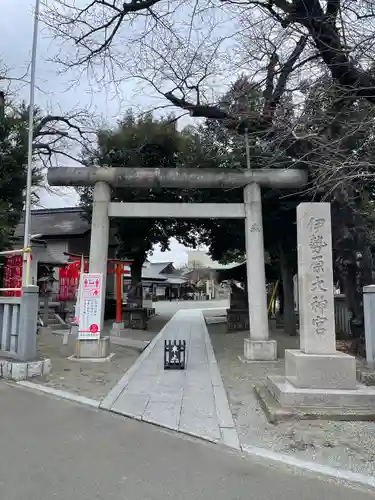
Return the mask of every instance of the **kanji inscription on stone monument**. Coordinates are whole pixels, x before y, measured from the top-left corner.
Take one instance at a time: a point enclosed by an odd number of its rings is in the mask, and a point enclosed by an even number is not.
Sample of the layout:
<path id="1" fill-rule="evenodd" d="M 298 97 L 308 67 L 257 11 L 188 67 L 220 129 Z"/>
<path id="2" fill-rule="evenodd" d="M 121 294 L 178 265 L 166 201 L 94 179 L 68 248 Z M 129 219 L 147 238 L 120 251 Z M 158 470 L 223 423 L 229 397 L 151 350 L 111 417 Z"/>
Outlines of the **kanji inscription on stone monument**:
<path id="1" fill-rule="evenodd" d="M 298 241 L 298 270 L 299 292 L 301 350 L 308 354 L 329 354 L 336 351 L 334 321 L 333 275 L 332 264 L 331 222 L 330 203 L 301 203 L 297 209 Z"/>

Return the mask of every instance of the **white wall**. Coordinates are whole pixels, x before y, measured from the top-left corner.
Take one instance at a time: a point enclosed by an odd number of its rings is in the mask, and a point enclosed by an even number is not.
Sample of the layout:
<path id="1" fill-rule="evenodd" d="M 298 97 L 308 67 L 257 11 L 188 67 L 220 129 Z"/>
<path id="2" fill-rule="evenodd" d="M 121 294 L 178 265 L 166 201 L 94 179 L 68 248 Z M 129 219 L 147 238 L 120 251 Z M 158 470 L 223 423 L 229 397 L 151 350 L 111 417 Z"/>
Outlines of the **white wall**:
<path id="1" fill-rule="evenodd" d="M 46 248 L 40 245 L 36 245 L 32 246 L 32 250 L 33 260 L 41 262 L 48 262 L 52 263 L 55 261 L 62 262 L 66 262 L 67 256 L 63 253 L 68 251 L 68 241 L 60 240 L 48 240 Z"/>

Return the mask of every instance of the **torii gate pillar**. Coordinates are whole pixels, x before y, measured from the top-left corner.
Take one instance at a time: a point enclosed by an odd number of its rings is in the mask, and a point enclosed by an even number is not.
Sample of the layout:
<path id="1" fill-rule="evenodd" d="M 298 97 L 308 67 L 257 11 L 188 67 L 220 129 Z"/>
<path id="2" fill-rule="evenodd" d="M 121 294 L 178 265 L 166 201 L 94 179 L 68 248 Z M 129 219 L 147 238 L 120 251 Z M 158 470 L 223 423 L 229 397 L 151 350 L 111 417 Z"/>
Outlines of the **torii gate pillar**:
<path id="1" fill-rule="evenodd" d="M 109 234 L 110 220 L 108 214 L 108 208 L 111 197 L 111 187 L 108 183 L 100 181 L 95 183 L 94 188 L 93 196 L 91 233 L 89 261 L 89 272 L 102 274 L 103 291 L 101 299 L 102 300 L 101 332 L 103 329 L 105 296 L 107 272 L 108 247 L 109 243 Z"/>
<path id="2" fill-rule="evenodd" d="M 100 335 L 100 339 L 78 339 L 76 343 L 76 348 L 75 353 L 77 358 L 106 358 L 109 354 L 109 336 L 104 333 L 104 316 L 106 289 L 108 250 L 110 221 L 108 214 L 108 208 L 111 196 L 111 186 L 105 182 L 99 181 L 94 184 L 91 229 L 89 264 L 89 273 L 102 273 L 102 288 L 100 298 L 101 302 Z"/>
<path id="3" fill-rule="evenodd" d="M 263 360 L 268 361 L 277 359 L 277 341 L 269 339 L 265 270 L 263 230 L 261 195 L 261 190 L 259 185 L 255 183 L 251 183 L 244 187 L 245 232 L 247 279 L 247 285 L 249 309 L 250 331 L 250 337 L 244 340 L 244 357 L 247 359 L 257 361 Z"/>

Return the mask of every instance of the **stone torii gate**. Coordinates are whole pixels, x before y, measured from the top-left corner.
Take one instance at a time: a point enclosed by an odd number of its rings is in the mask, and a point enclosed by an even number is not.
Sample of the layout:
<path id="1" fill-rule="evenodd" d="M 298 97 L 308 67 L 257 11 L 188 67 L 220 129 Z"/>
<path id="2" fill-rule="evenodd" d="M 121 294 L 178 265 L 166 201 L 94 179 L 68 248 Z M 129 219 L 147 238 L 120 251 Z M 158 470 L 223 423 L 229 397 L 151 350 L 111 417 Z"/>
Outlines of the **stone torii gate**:
<path id="1" fill-rule="evenodd" d="M 247 264 L 247 277 L 250 325 L 250 337 L 245 339 L 244 352 L 246 358 L 253 360 L 274 360 L 277 356 L 277 346 L 275 341 L 269 338 L 266 291 L 261 192 L 261 187 L 271 188 L 296 188 L 305 185 L 307 181 L 307 172 L 294 169 L 267 169 L 236 171 L 230 169 L 182 168 L 136 168 L 56 167 L 48 170 L 48 181 L 51 186 L 94 186 L 89 266 L 90 272 L 102 273 L 105 287 L 109 232 L 109 218 L 114 217 L 167 218 L 208 218 L 245 219 L 245 233 Z M 244 203 L 119 203 L 111 202 L 111 186 L 149 189 L 157 187 L 167 188 L 214 189 L 230 189 L 243 187 L 244 192 Z M 98 355 L 103 356 L 105 349 L 101 348 Z"/>

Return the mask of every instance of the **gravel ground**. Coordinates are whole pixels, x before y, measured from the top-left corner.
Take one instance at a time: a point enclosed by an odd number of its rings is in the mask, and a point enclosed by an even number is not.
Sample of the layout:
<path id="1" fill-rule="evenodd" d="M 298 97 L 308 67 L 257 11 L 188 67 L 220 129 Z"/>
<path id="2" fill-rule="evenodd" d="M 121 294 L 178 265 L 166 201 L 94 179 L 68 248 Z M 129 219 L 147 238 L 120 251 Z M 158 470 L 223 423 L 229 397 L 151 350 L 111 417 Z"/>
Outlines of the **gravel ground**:
<path id="1" fill-rule="evenodd" d="M 247 331 L 230 334 L 226 333 L 226 324 L 212 324 L 207 325 L 237 429 L 241 444 L 257 446 L 288 454 L 304 459 L 342 468 L 369 475 L 375 475 L 375 422 L 299 421 L 293 420 L 275 425 L 269 424 L 254 394 L 253 385 L 265 379 L 267 374 L 284 374 L 284 359 L 271 363 L 242 363 L 237 356 L 243 354 L 243 339 L 248 335 Z M 278 341 L 279 357 L 285 348 L 298 348 L 299 338 L 290 338 L 279 332 L 272 336 Z"/>
<path id="2" fill-rule="evenodd" d="M 75 344 L 75 338 L 70 335 L 67 346 L 62 344 L 63 336 L 50 333 L 38 335 L 37 348 L 41 357 L 51 359 L 52 365 L 52 370 L 50 374 L 42 377 L 33 377 L 32 382 L 38 383 L 61 390 L 67 391 L 97 400 L 103 399 L 123 375 L 132 365 L 140 354 L 138 350 L 131 348 L 119 346 L 111 344 L 110 352 L 115 354 L 110 361 L 97 363 L 81 361 L 72 361 L 66 358 L 74 354 Z M 127 330 L 126 336 L 138 340 L 152 340 L 171 317 L 163 315 L 155 317 L 149 321 L 148 331 Z"/>

